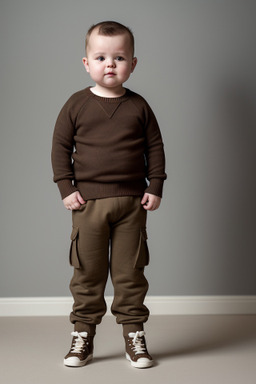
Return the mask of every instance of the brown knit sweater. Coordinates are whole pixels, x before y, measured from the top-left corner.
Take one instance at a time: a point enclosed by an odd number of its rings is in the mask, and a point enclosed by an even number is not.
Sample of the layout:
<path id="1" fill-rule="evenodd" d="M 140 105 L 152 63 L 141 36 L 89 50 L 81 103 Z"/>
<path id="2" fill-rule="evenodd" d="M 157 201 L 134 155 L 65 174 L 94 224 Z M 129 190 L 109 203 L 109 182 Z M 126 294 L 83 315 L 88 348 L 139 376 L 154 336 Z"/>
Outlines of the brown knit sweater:
<path id="1" fill-rule="evenodd" d="M 52 152 L 52 163 L 54 175 L 54 180 L 58 185 L 62 199 L 74 192 L 79 190 L 85 200 L 108 197 L 134 195 L 142 196 L 146 192 L 162 197 L 163 182 L 166 178 L 165 169 L 165 159 L 161 134 L 155 116 L 146 101 L 139 95 L 127 89 L 125 95 L 117 98 L 108 98 L 100 97 L 92 93 L 89 87 L 72 95 L 62 108 L 57 119 L 53 135 Z M 149 185 L 145 182 L 147 178 Z"/>

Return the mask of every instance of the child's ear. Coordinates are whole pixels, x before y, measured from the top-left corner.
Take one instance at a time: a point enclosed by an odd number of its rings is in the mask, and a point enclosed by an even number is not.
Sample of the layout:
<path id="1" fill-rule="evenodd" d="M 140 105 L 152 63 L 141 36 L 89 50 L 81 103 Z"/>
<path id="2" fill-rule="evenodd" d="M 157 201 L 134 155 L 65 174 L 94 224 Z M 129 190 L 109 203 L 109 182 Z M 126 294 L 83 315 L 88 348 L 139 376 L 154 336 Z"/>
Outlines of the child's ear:
<path id="1" fill-rule="evenodd" d="M 138 61 L 136 57 L 135 56 L 132 60 L 132 65 L 131 72 L 133 72 L 136 66 Z"/>
<path id="2" fill-rule="evenodd" d="M 85 57 L 81 59 L 83 60 L 82 61 L 85 68 L 87 72 L 90 72 L 89 69 L 88 59 Z"/>

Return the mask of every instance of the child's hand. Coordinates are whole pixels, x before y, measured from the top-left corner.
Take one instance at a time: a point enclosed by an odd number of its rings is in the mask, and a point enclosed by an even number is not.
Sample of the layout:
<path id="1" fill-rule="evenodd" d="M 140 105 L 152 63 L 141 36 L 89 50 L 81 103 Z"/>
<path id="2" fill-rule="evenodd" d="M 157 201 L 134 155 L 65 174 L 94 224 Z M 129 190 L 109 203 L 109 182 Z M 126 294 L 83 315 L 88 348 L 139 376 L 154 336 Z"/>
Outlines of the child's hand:
<path id="1" fill-rule="evenodd" d="M 64 206 L 69 210 L 75 210 L 79 209 L 81 205 L 86 203 L 86 202 L 82 197 L 78 191 L 75 192 L 69 195 L 65 198 L 63 200 Z"/>
<path id="2" fill-rule="evenodd" d="M 144 209 L 147 210 L 151 211 L 155 210 L 159 208 L 161 202 L 161 198 L 155 195 L 147 193 L 145 193 L 141 201 L 141 205 L 142 204 Z"/>

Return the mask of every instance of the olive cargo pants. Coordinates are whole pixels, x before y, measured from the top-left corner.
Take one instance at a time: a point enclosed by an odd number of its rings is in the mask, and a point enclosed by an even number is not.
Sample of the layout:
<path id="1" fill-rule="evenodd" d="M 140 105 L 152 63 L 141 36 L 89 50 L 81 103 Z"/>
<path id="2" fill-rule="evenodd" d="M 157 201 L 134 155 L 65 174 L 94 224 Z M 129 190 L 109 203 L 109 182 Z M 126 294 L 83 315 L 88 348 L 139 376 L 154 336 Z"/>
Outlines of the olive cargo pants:
<path id="1" fill-rule="evenodd" d="M 114 298 L 111 308 L 112 314 L 116 316 L 117 324 L 123 324 L 124 334 L 143 329 L 143 323 L 147 321 L 150 312 L 143 303 L 148 289 L 148 283 L 144 275 L 144 268 L 149 262 L 149 254 L 147 245 L 146 222 L 147 212 L 140 203 L 142 197 L 128 196 L 89 200 L 77 210 L 72 212 L 73 228 L 71 236 L 70 263 L 74 268 L 74 274 L 69 286 L 74 299 L 73 311 L 69 317 L 78 332 L 86 331 L 90 334 L 94 335 L 96 325 L 100 323 L 106 311 L 106 303 L 104 297 L 105 286 L 107 281 L 109 269 L 114 289 Z"/>

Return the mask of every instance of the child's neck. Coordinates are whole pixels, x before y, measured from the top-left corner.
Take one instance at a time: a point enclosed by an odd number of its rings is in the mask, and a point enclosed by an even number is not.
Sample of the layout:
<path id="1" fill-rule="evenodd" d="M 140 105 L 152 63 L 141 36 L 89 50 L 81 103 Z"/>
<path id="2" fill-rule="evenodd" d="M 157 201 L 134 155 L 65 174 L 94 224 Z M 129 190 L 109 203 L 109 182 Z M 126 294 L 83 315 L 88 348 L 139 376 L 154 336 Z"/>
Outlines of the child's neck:
<path id="1" fill-rule="evenodd" d="M 126 91 L 124 87 L 122 86 L 121 86 L 117 88 L 109 88 L 101 87 L 96 84 L 96 86 L 90 88 L 91 92 L 98 96 L 108 98 L 113 98 L 120 97 L 124 95 Z"/>

